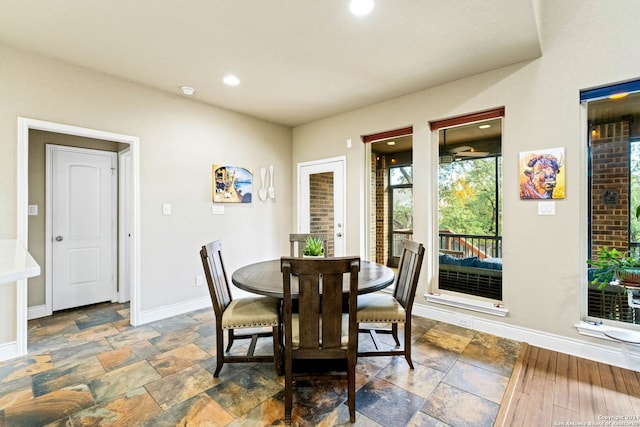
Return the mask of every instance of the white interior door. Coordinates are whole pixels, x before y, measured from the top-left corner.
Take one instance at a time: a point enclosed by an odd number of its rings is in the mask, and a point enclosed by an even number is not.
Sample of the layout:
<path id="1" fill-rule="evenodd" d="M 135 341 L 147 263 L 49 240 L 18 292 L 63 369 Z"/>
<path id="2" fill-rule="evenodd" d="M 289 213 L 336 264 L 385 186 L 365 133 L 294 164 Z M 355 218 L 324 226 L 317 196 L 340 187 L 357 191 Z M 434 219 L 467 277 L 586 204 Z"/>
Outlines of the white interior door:
<path id="1" fill-rule="evenodd" d="M 342 157 L 298 164 L 298 233 L 325 233 L 327 237 L 328 256 L 344 256 L 346 251 L 345 207 L 345 184 L 344 180 L 346 159 Z"/>
<path id="2" fill-rule="evenodd" d="M 52 268 L 51 272 L 53 293 L 52 298 L 53 310 L 58 310 L 112 300 L 115 293 L 115 286 L 117 195 L 117 157 L 116 153 L 65 147 L 47 146 L 50 151 L 51 207 Z"/>

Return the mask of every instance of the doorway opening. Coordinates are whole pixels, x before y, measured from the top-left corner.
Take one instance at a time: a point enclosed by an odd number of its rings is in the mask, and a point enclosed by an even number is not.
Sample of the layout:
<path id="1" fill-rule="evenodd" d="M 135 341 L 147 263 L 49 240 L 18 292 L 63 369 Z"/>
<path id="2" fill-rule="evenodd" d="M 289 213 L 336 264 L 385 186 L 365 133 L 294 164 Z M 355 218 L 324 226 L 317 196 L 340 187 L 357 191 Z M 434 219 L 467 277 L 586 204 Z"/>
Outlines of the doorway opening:
<path id="1" fill-rule="evenodd" d="M 334 158 L 302 163 L 298 163 L 298 233 L 306 233 L 321 234 L 326 236 L 325 248 L 327 256 L 344 256 L 346 252 L 345 195 L 346 194 L 344 178 L 346 174 L 346 160 L 343 156 Z"/>
<path id="2" fill-rule="evenodd" d="M 25 118 L 18 118 L 18 125 L 17 234 L 18 239 L 29 249 L 29 207 L 30 203 L 29 184 L 29 155 L 31 131 L 42 131 L 82 138 L 114 142 L 122 145 L 124 156 L 120 160 L 129 165 L 128 170 L 126 184 L 120 195 L 119 220 L 121 224 L 127 224 L 131 227 L 127 230 L 128 247 L 119 249 L 119 264 L 128 266 L 128 271 L 122 267 L 119 273 L 127 275 L 126 279 L 130 284 L 130 323 L 135 326 L 139 321 L 140 312 L 139 267 L 140 263 L 139 238 L 140 219 L 139 196 L 139 138 L 132 136 Z M 17 357 L 27 353 L 27 318 L 32 317 L 41 317 L 47 310 L 47 301 L 29 308 L 26 282 L 20 286 L 24 291 L 17 299 L 18 322 L 17 327 Z M 128 145 L 128 151 L 124 150 Z"/>

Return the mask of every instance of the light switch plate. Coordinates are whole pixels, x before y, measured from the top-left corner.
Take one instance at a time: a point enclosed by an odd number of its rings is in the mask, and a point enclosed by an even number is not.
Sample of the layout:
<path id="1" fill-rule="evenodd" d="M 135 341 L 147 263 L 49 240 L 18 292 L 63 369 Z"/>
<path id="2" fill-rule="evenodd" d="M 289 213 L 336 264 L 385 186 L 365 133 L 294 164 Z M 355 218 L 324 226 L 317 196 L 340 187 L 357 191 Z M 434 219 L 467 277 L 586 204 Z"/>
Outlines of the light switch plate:
<path id="1" fill-rule="evenodd" d="M 37 216 L 38 214 L 38 205 L 28 205 L 28 215 L 31 216 Z"/>
<path id="2" fill-rule="evenodd" d="M 542 202 L 538 202 L 538 215 L 555 215 L 555 202 L 553 201 L 540 201 Z"/>
<path id="3" fill-rule="evenodd" d="M 211 214 L 214 215 L 220 215 L 224 214 L 224 205 L 223 205 L 212 203 L 211 208 Z"/>
<path id="4" fill-rule="evenodd" d="M 162 211 L 163 215 L 171 215 L 171 205 L 169 204 L 163 204 L 162 207 Z"/>

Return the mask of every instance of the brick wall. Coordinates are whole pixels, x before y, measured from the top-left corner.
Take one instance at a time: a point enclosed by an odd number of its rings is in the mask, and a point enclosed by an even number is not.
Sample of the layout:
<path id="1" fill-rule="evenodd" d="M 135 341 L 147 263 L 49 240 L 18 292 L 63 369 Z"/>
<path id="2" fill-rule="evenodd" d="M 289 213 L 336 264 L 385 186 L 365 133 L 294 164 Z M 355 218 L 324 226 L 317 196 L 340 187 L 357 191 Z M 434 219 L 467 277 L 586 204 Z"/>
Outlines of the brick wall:
<path id="1" fill-rule="evenodd" d="M 327 235 L 327 240 L 326 244 L 327 256 L 334 256 L 334 208 L 333 172 L 326 172 L 324 173 L 318 173 L 310 175 L 310 233 L 322 233 Z"/>
<path id="2" fill-rule="evenodd" d="M 385 156 L 377 155 L 377 166 L 375 170 L 375 205 L 373 210 L 375 211 L 375 252 L 376 250 L 375 262 L 386 265 L 388 261 L 389 255 L 388 231 L 389 226 L 388 189 L 388 170 Z"/>
<path id="3" fill-rule="evenodd" d="M 370 213 L 369 223 L 375 226 L 370 226 L 369 233 L 369 241 L 371 241 L 369 259 L 375 262 L 377 261 L 377 250 L 375 242 L 377 241 L 376 217 L 377 217 L 376 207 L 377 199 L 376 189 L 377 181 L 377 154 L 372 151 L 371 162 L 370 191 L 371 196 L 369 209 Z"/>
<path id="4" fill-rule="evenodd" d="M 591 243 L 592 257 L 600 247 L 618 248 L 624 251 L 628 251 L 629 221 L 629 131 L 629 121 L 597 125 L 592 127 L 591 134 L 591 159 L 592 163 L 591 194 Z M 605 194 L 614 196 L 605 201 Z"/>

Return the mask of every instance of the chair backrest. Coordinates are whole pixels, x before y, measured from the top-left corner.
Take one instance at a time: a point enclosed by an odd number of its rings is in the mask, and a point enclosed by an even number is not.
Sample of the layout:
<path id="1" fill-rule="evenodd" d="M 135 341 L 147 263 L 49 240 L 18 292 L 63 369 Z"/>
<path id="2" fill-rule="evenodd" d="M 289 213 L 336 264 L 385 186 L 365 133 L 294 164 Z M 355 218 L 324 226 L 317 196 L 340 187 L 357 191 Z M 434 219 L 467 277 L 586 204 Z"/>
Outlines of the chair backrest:
<path id="1" fill-rule="evenodd" d="M 420 271 L 425 251 L 423 245 L 414 241 L 408 240 L 403 240 L 402 245 L 402 250 L 398 267 L 398 272 L 395 284 L 394 296 L 399 303 L 403 306 L 406 312 L 410 315 L 414 300 Z"/>
<path id="2" fill-rule="evenodd" d="M 357 305 L 358 275 L 360 264 L 360 257 L 350 257 L 307 259 L 291 257 L 282 257 L 281 262 L 284 295 L 283 308 L 283 322 L 285 330 L 285 357 L 296 358 L 326 359 L 331 358 L 347 358 L 351 351 L 355 357 L 357 350 L 357 325 L 356 321 Z M 292 301 L 297 290 L 299 341 L 294 349 L 292 330 L 293 320 Z M 345 274 L 349 272 L 348 315 L 343 317 L 343 297 Z M 348 343 L 344 342 L 343 331 L 348 330 Z"/>
<path id="3" fill-rule="evenodd" d="M 221 240 L 216 240 L 201 247 L 200 253 L 212 303 L 217 321 L 220 322 L 224 311 L 231 302 L 232 298 L 224 265 L 221 252 L 222 246 Z"/>
<path id="4" fill-rule="evenodd" d="M 293 233 L 289 235 L 290 247 L 290 257 L 302 257 L 304 252 L 305 244 L 307 237 L 312 237 L 319 238 L 323 241 L 325 257 L 327 252 L 326 241 L 326 234 L 318 233 Z"/>

